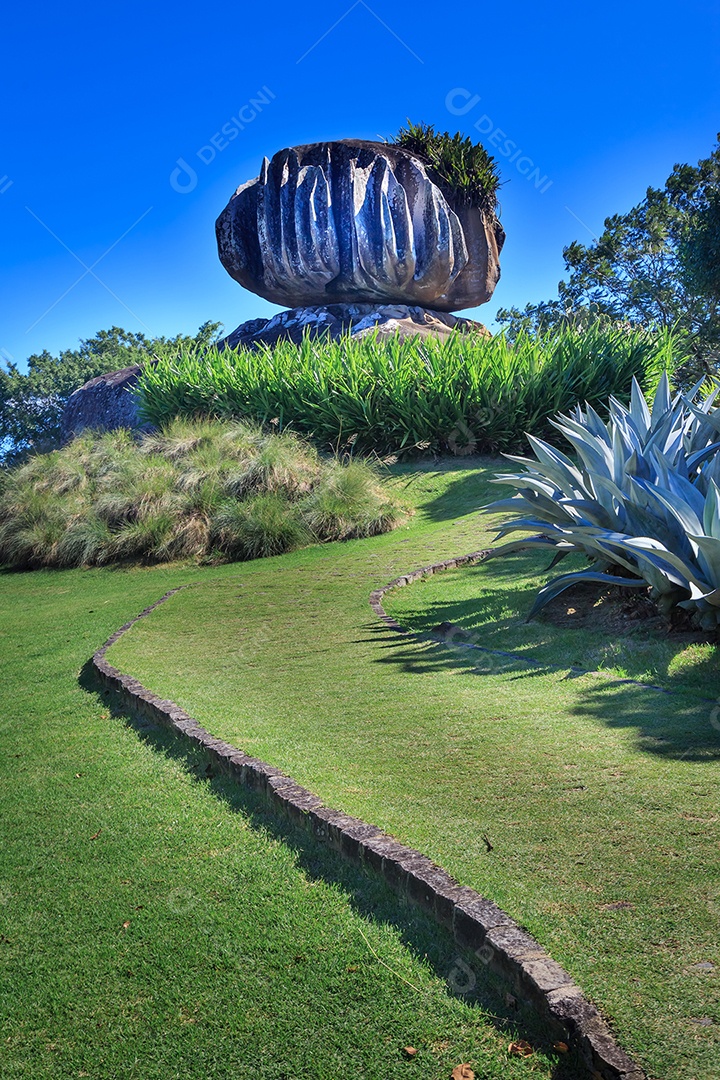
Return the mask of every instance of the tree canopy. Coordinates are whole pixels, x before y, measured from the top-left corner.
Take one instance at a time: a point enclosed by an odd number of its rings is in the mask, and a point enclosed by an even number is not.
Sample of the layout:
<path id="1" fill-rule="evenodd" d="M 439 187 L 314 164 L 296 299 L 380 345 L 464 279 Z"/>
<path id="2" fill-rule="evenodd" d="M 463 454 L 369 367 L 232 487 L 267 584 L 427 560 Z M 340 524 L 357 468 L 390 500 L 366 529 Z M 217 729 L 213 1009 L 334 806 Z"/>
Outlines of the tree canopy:
<path id="1" fill-rule="evenodd" d="M 663 189 L 649 187 L 642 202 L 625 213 L 606 218 L 602 235 L 588 246 L 575 241 L 562 251 L 569 279 L 559 282 L 557 299 L 498 311 L 497 318 L 513 337 L 520 329 L 547 330 L 569 322 L 582 326 L 597 318 L 647 327 L 674 328 L 687 336 L 695 359 L 695 371 L 717 372 L 720 353 L 720 137 L 710 156 L 694 165 L 676 164 Z"/>

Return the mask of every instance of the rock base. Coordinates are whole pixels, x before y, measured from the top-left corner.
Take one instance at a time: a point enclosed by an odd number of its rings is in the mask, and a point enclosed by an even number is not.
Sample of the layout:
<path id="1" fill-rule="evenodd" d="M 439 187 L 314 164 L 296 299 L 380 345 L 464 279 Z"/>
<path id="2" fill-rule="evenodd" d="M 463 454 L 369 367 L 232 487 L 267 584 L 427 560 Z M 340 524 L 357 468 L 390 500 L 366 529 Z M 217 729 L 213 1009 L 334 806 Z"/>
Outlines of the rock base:
<path id="1" fill-rule="evenodd" d="M 301 342 L 305 334 L 328 337 L 334 340 L 344 334 L 359 338 L 376 333 L 381 338 L 393 336 L 447 338 L 454 332 L 472 332 L 488 338 L 492 335 L 483 324 L 447 313 L 416 306 L 361 304 L 357 303 L 293 308 L 282 312 L 268 319 L 255 319 L 244 323 L 217 344 L 219 348 L 255 347 L 260 344 L 273 345 L 280 341 Z"/>

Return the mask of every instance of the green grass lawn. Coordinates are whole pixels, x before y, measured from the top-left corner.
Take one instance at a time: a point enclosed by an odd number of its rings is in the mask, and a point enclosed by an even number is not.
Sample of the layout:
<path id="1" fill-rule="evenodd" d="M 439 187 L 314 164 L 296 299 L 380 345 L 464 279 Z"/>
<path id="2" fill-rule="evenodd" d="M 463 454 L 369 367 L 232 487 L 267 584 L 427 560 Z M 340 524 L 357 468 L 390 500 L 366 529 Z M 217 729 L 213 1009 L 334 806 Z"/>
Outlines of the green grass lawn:
<path id="1" fill-rule="evenodd" d="M 440 862 L 463 883 L 479 888 L 537 936 L 609 1016 L 623 1043 L 657 1080 L 701 1080 L 720 1075 L 720 814 L 718 807 L 720 736 L 712 704 L 702 699 L 720 691 L 717 650 L 637 635 L 609 642 L 601 627 L 558 631 L 547 623 L 523 623 L 534 587 L 528 561 L 494 563 L 438 577 L 387 596 L 388 611 L 423 630 L 446 618 L 473 627 L 481 644 L 526 655 L 529 664 L 434 641 L 403 639 L 379 622 L 368 607 L 368 592 L 406 570 L 488 545 L 492 538 L 488 520 L 472 511 L 498 495 L 488 484 L 489 462 L 396 470 L 396 486 L 420 508 L 408 527 L 382 537 L 296 552 L 276 559 L 194 573 L 195 586 L 177 595 L 113 647 L 108 658 L 161 695 L 171 697 L 217 735 L 284 769 L 330 804 L 374 823 Z M 608 671 L 674 687 L 673 695 L 607 678 Z M 571 665 L 607 668 L 604 674 L 570 672 Z"/>
<path id="2" fill-rule="evenodd" d="M 513 1014 L 480 976 L 474 996 L 454 997 L 446 985 L 461 960 L 448 935 L 413 908 L 403 907 L 385 887 L 269 817 L 247 792 L 207 775 L 204 762 L 169 736 L 113 714 L 113 700 L 97 693 L 86 661 L 118 626 L 172 586 L 197 578 L 239 607 L 238 567 L 204 570 L 172 568 L 0 574 L 0 1075 L 3 1080 L 130 1080 L 328 1080 L 347 1075 L 377 1080 L 409 1077 L 436 1080 L 461 1061 L 471 1061 L 479 1078 L 573 1078 L 572 1063 L 553 1054 L 530 1018 Z M 507 1043 L 517 1034 L 532 1040 L 539 1051 L 528 1060 L 507 1057 Z M 419 1050 L 412 1062 L 402 1052 L 408 1044 Z M 173 659 L 168 679 L 184 666 Z"/>

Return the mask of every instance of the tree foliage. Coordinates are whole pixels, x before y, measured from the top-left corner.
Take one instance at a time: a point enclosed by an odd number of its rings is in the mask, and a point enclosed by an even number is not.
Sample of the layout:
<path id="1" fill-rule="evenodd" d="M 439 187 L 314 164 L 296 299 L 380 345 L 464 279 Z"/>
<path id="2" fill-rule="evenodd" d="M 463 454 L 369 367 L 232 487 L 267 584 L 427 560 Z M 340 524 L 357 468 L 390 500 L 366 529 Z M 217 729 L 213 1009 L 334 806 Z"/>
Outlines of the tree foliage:
<path id="1" fill-rule="evenodd" d="M 0 461 L 6 464 L 14 463 L 34 452 L 46 452 L 59 446 L 61 420 L 66 403 L 73 391 L 90 379 L 105 373 L 136 365 L 144 365 L 150 358 L 167 355 L 183 347 L 201 347 L 210 345 L 215 339 L 221 323 L 205 322 L 194 336 L 180 335 L 170 339 L 163 337 L 151 338 L 116 327 L 98 332 L 93 338 L 81 340 L 78 349 L 63 350 L 56 356 L 45 350 L 28 358 L 26 372 L 22 372 L 17 364 L 7 360 L 0 368 Z"/>
<path id="2" fill-rule="evenodd" d="M 644 200 L 625 214 L 615 214 L 605 220 L 603 234 L 590 245 L 574 242 L 562 251 L 569 279 L 558 284 L 558 299 L 499 311 L 497 317 L 513 337 L 520 330 L 549 330 L 568 323 L 582 326 L 598 318 L 642 327 L 673 328 L 688 336 L 695 359 L 695 368 L 707 372 L 716 369 L 720 344 L 720 141 L 708 157 L 695 166 L 676 164 L 663 189 L 648 187 Z"/>
<path id="3" fill-rule="evenodd" d="M 679 249 L 679 256 L 682 268 L 689 287 L 715 304 L 720 304 L 720 190 L 711 190 L 704 202 L 693 215 Z"/>

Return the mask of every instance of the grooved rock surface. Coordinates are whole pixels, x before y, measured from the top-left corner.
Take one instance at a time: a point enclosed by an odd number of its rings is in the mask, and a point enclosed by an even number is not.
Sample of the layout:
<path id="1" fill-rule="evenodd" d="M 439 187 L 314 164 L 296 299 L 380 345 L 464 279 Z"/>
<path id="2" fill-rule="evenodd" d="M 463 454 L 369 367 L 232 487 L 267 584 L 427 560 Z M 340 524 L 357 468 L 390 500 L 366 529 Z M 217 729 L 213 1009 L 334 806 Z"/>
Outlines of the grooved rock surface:
<path id="1" fill-rule="evenodd" d="M 489 301 L 500 275 L 499 256 L 505 236 L 497 218 L 474 207 L 453 205 L 429 176 L 425 163 L 406 150 L 380 143 L 345 140 L 287 148 L 264 160 L 259 177 L 240 186 L 216 222 L 219 256 L 228 273 L 244 287 L 274 303 L 292 307 L 322 305 L 347 302 L 416 304 L 445 313 L 475 306 Z"/>
<path id="2" fill-rule="evenodd" d="M 254 319 L 242 324 L 232 333 L 218 343 L 218 348 L 252 347 L 262 342 L 271 345 L 284 340 L 299 343 L 305 334 L 324 335 L 334 339 L 346 332 L 356 338 L 375 333 L 380 337 L 448 337 L 453 331 L 473 332 L 489 338 L 490 333 L 483 324 L 449 314 L 414 306 L 400 305 L 336 304 L 334 305 L 297 308 L 282 312 L 268 319 Z"/>
<path id="3" fill-rule="evenodd" d="M 142 367 L 135 365 L 123 369 L 95 377 L 73 392 L 68 400 L 63 416 L 61 434 L 63 444 L 86 428 L 109 430 L 121 428 L 137 429 L 141 427 L 135 398 L 129 391 L 137 382 Z"/>

